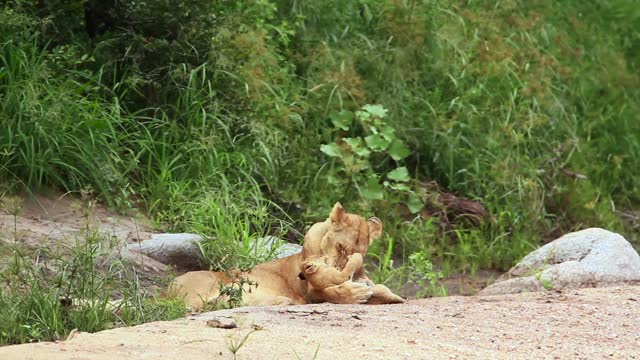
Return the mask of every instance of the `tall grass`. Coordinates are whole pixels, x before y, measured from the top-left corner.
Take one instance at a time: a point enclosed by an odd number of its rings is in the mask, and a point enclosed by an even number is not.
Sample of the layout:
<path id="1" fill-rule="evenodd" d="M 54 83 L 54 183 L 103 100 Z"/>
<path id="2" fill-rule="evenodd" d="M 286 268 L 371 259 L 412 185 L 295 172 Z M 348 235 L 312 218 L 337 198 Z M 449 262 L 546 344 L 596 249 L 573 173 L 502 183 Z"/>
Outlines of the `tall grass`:
<path id="1" fill-rule="evenodd" d="M 482 201 L 492 215 L 487 222 L 471 229 L 464 226 L 432 233 L 424 230 L 418 221 L 412 231 L 405 226 L 390 229 L 399 255 L 425 250 L 451 272 L 482 267 L 505 269 L 540 244 L 573 229 L 600 226 L 623 232 L 631 241 L 637 241 L 637 223 L 624 223 L 619 214 L 637 208 L 639 181 L 633 169 L 638 168 L 639 101 L 637 55 L 639 34 L 636 15 L 620 16 L 631 2 L 620 1 L 612 4 L 543 1 L 486 3 L 453 2 L 369 2 L 348 15 L 329 26 L 329 18 L 341 16 L 332 10 L 348 8 L 328 1 L 296 11 L 310 11 L 309 22 L 326 24 L 320 29 L 302 30 L 299 52 L 316 55 L 305 59 L 305 78 L 325 102 L 317 104 L 317 110 L 350 108 L 349 101 L 382 103 L 390 109 L 389 120 L 410 142 L 414 151 L 410 159 L 415 177 L 422 180 L 434 179 L 456 193 Z M 361 205 L 385 215 L 398 225 L 403 219 L 393 215 L 388 201 Z M 323 175 L 331 175 L 333 166 L 316 167 Z M 317 187 L 300 177 L 302 187 Z M 372 251 L 380 252 L 387 247 L 384 241 Z M 609 10 L 608 16 L 594 16 L 599 10 Z M 307 144 L 314 134 L 300 138 Z M 325 185 L 319 195 L 333 190 Z"/>
<path id="2" fill-rule="evenodd" d="M 73 330 L 92 332 L 125 325 L 133 325 L 150 321 L 174 319 L 184 315 L 184 303 L 178 300 L 152 300 L 141 286 L 136 272 L 118 257 L 108 240 L 90 231 L 80 238 L 70 252 L 63 253 L 56 249 L 44 248 L 28 253 L 18 245 L 11 246 L 12 252 L 10 259 L 0 271 L 0 345 L 38 341 L 64 339 Z"/>

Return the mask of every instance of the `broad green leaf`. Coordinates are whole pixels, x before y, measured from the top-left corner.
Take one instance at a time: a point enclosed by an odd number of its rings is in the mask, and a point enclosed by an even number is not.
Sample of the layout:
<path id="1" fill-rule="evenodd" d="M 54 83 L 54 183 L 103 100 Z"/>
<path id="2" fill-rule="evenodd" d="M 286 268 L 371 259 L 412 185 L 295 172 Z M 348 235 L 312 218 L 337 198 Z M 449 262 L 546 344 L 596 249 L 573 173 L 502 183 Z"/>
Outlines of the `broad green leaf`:
<path id="1" fill-rule="evenodd" d="M 345 165 L 349 171 L 349 172 L 354 173 L 358 173 L 369 168 L 369 162 L 360 158 L 356 157 L 350 155 L 350 156 L 347 157 L 348 161 L 345 161 Z"/>
<path id="2" fill-rule="evenodd" d="M 358 148 L 363 147 L 363 143 L 361 138 L 358 137 L 354 138 L 346 137 L 342 139 L 342 140 L 349 145 L 352 150 L 356 151 Z"/>
<path id="3" fill-rule="evenodd" d="M 392 159 L 398 161 L 405 158 L 412 153 L 411 152 L 410 150 L 405 144 L 402 140 L 397 139 L 395 140 L 394 140 L 389 149 L 388 152 Z"/>
<path id="4" fill-rule="evenodd" d="M 367 147 L 363 147 L 355 151 L 357 155 L 361 157 L 366 158 L 370 155 L 371 152 Z"/>
<path id="5" fill-rule="evenodd" d="M 384 126 L 381 132 L 381 135 L 387 140 L 391 142 L 392 141 L 396 139 L 395 129 L 393 127 L 389 126 Z"/>
<path id="6" fill-rule="evenodd" d="M 365 122 L 365 123 L 369 121 L 371 117 L 371 114 L 365 111 L 356 111 L 355 116 L 361 121 Z"/>
<path id="7" fill-rule="evenodd" d="M 391 171 L 386 175 L 389 179 L 394 180 L 400 182 L 405 182 L 410 180 L 409 174 L 407 168 L 403 166 L 395 169 Z"/>
<path id="8" fill-rule="evenodd" d="M 414 193 L 410 193 L 408 198 L 407 205 L 407 206 L 409 210 L 412 214 L 415 214 L 422 210 L 424 206 L 424 202 L 422 199 L 422 197 Z"/>
<path id="9" fill-rule="evenodd" d="M 366 137 L 365 136 L 365 141 L 370 149 L 374 151 L 382 151 L 386 150 L 389 145 L 389 141 L 388 141 L 378 134 L 374 134 Z"/>
<path id="10" fill-rule="evenodd" d="M 361 157 L 365 157 L 365 158 L 369 156 L 371 152 L 364 144 L 362 140 L 362 138 L 343 138 L 343 141 L 349 145 L 352 151 Z"/>
<path id="11" fill-rule="evenodd" d="M 320 146 L 320 151 L 331 157 L 342 157 L 338 144 L 334 143 L 329 143 L 331 144 L 324 144 Z"/>
<path id="12" fill-rule="evenodd" d="M 343 111 L 331 113 L 329 117 L 335 127 L 343 130 L 348 131 L 353 122 L 354 115 L 352 112 L 343 110 Z"/>
<path id="13" fill-rule="evenodd" d="M 379 184 L 378 180 L 375 176 L 368 179 L 366 186 L 361 188 L 361 194 L 365 199 L 372 200 L 380 200 L 384 198 L 384 190 L 381 184 Z"/>
<path id="14" fill-rule="evenodd" d="M 370 114 L 379 118 L 385 118 L 388 111 L 381 105 L 374 105 L 368 104 L 363 106 L 363 110 L 364 110 Z"/>

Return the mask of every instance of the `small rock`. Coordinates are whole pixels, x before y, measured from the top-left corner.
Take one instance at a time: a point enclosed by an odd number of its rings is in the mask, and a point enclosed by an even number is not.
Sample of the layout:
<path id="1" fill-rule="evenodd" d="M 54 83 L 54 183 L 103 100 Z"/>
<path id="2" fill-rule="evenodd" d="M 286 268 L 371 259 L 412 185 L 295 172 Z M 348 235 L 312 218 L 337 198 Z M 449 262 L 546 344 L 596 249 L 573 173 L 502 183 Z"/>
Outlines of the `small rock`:
<path id="1" fill-rule="evenodd" d="M 213 319 L 207 320 L 206 324 L 207 326 L 215 328 L 232 329 L 237 327 L 237 324 L 235 320 L 231 318 L 217 318 Z"/>

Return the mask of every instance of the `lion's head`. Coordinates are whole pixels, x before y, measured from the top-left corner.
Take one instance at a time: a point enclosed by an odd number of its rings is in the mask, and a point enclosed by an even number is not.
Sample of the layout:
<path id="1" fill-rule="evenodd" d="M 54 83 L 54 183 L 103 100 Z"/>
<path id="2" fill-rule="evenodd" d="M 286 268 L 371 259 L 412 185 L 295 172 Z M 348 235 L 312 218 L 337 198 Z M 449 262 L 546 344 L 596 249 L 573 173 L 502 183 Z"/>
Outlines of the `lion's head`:
<path id="1" fill-rule="evenodd" d="M 381 220 L 376 217 L 372 217 L 368 219 L 358 215 L 347 213 L 338 201 L 334 206 L 328 218 L 324 223 L 316 224 L 309 232 L 304 243 L 304 257 L 316 255 L 322 255 L 327 257 L 334 262 L 332 265 L 340 269 L 344 268 L 348 256 L 355 253 L 359 253 L 365 256 L 369 246 L 373 241 L 381 236 L 383 224 Z"/>

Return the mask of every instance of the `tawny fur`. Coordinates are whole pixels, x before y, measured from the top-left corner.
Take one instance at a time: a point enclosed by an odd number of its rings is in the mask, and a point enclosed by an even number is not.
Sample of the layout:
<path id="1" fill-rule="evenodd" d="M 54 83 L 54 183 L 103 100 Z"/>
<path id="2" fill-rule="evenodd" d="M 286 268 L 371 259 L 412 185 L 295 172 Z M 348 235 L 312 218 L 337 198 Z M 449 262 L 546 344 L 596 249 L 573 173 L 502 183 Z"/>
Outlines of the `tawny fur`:
<path id="1" fill-rule="evenodd" d="M 405 303 L 404 299 L 390 291 L 386 286 L 380 284 L 374 285 L 367 279 L 354 280 L 353 277 L 357 272 L 361 272 L 363 267 L 363 257 L 359 252 L 348 256 L 348 260 L 344 268 L 340 270 L 332 265 L 331 259 L 323 256 L 311 256 L 305 259 L 301 265 L 301 275 L 308 283 L 310 291 L 321 291 L 329 287 L 338 285 L 348 281 L 354 281 L 363 283 L 369 286 L 372 292 L 372 296 L 367 301 L 368 304 L 380 304 Z"/>
<path id="2" fill-rule="evenodd" d="M 258 286 L 244 287 L 248 290 L 244 293 L 243 300 L 246 305 L 253 306 L 300 304 L 311 302 L 353 303 L 364 303 L 373 295 L 373 291 L 365 282 L 368 281 L 361 268 L 355 278 L 365 280 L 361 282 L 348 280 L 342 283 L 317 290 L 298 278 L 302 261 L 307 257 L 316 255 L 328 257 L 335 266 L 342 269 L 347 263 L 347 257 L 355 253 L 365 255 L 370 243 L 381 235 L 382 222 L 376 218 L 366 220 L 360 216 L 346 213 L 340 204 L 336 203 L 327 221 L 314 224 L 305 235 L 303 250 L 301 253 L 259 265 L 248 272 L 235 271 L 231 275 L 224 272 L 200 271 L 188 272 L 176 278 L 169 287 L 167 294 L 171 296 L 183 296 L 187 306 L 201 310 L 206 303 L 215 302 L 219 295 L 219 283 L 228 284 L 235 277 L 240 277 L 258 284 Z"/>

